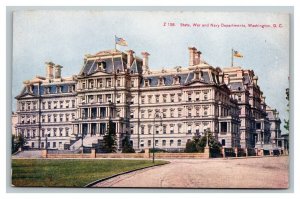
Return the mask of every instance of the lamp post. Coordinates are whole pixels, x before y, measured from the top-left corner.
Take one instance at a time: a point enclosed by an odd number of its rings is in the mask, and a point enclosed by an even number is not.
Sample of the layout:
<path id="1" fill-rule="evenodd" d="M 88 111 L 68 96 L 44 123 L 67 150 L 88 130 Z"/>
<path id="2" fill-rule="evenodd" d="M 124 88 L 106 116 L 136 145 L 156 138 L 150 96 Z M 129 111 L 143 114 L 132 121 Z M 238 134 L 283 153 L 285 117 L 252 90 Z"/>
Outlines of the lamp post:
<path id="1" fill-rule="evenodd" d="M 155 120 L 157 116 L 158 116 L 161 120 L 162 118 L 160 115 L 161 112 L 157 112 L 154 114 L 154 118 L 153 133 L 153 143 L 152 154 L 153 158 L 152 160 L 153 164 L 155 160 L 155 154 L 154 156 L 155 152 L 155 133 L 156 131 Z"/>

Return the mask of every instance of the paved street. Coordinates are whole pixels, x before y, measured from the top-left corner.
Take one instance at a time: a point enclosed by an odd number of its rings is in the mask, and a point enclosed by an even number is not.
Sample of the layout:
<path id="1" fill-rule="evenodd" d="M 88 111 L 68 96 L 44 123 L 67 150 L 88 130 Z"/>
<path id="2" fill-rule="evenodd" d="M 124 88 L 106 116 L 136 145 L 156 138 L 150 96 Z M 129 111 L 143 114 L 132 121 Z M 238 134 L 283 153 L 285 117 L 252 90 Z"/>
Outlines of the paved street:
<path id="1" fill-rule="evenodd" d="M 172 163 L 166 165 L 142 170 L 113 178 L 95 185 L 95 187 L 167 187 L 202 188 L 288 188 L 288 159 L 287 155 L 282 157 L 268 157 L 258 158 L 236 159 L 207 159 L 180 159 L 168 160 Z"/>

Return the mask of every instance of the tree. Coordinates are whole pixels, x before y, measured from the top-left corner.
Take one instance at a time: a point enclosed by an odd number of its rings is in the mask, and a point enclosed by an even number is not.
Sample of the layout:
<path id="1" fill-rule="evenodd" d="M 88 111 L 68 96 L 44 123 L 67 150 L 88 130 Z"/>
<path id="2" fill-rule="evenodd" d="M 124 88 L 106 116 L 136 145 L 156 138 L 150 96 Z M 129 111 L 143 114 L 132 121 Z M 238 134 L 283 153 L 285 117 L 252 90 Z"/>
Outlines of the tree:
<path id="1" fill-rule="evenodd" d="M 187 142 L 185 150 L 185 152 L 191 153 L 189 152 L 204 152 L 204 150 L 206 146 L 207 140 L 207 136 L 194 135 L 193 140 Z M 220 152 L 221 146 L 222 146 L 218 140 L 214 137 L 210 131 L 208 131 L 208 142 L 210 149 L 211 149 L 216 152 Z"/>
<path id="2" fill-rule="evenodd" d="M 130 140 L 129 136 L 126 136 L 122 142 L 122 153 L 135 153 L 135 151 L 132 146 L 130 142 Z"/>
<path id="3" fill-rule="evenodd" d="M 103 151 L 108 152 L 106 153 L 111 153 L 116 152 L 117 146 L 116 138 L 117 139 L 115 128 L 116 124 L 111 121 L 109 121 L 109 124 L 107 133 L 104 135 L 103 140 L 104 141 L 103 146 Z"/>
<path id="4" fill-rule="evenodd" d="M 194 140 L 189 140 L 186 144 L 185 152 L 188 153 L 197 152 L 196 144 L 195 144 Z"/>
<path id="5" fill-rule="evenodd" d="M 26 141 L 24 137 L 25 136 L 20 135 L 16 137 L 15 135 L 12 135 L 11 142 L 12 140 L 11 147 L 12 147 L 11 150 L 12 154 L 16 153 L 20 148 L 22 149 L 26 143 Z"/>

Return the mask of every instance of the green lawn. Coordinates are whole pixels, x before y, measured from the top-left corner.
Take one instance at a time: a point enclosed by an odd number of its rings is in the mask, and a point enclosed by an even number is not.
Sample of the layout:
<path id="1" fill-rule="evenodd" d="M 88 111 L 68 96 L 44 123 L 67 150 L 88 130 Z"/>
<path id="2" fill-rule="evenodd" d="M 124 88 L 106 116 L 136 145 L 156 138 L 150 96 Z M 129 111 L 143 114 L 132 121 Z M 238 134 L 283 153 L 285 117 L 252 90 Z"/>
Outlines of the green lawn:
<path id="1" fill-rule="evenodd" d="M 82 187 L 96 180 L 110 176 L 115 174 L 149 166 L 153 165 L 152 161 L 148 160 L 122 160 L 100 159 L 89 160 L 81 159 L 12 159 L 12 183 L 14 186 L 39 187 Z M 155 165 L 167 163 L 166 161 L 155 161 Z"/>

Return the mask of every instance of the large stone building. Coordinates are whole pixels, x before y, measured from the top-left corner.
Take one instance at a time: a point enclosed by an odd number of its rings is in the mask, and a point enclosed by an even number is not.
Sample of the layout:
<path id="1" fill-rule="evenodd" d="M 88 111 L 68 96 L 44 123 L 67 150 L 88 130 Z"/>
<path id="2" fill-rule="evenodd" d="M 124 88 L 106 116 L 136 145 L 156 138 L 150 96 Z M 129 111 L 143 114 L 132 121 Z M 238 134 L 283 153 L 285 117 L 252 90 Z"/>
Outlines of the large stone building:
<path id="1" fill-rule="evenodd" d="M 75 150 L 82 146 L 97 147 L 101 146 L 102 139 L 111 124 L 117 133 L 118 150 L 122 148 L 122 140 L 129 135 L 133 147 L 138 150 L 154 146 L 168 150 L 185 148 L 186 142 L 198 134 L 204 136 L 206 132 L 211 132 L 220 142 L 225 147 L 241 147 L 245 148 L 264 147 L 271 144 L 276 148 L 278 144 L 277 140 L 280 135 L 280 120 L 277 112 L 268 107 L 265 102 L 265 98 L 257 82 L 257 78 L 252 70 L 245 70 L 239 67 L 221 68 L 211 66 L 201 58 L 201 52 L 192 46 L 189 50 L 189 67 L 178 66 L 172 69 L 150 70 L 148 63 L 149 53 L 143 51 L 140 57 L 136 56 L 134 51 L 130 50 L 123 52 L 116 50 L 101 51 L 93 55 L 86 55 L 84 59 L 84 65 L 78 75 L 67 78 L 61 78 L 61 66 L 53 64 L 52 62 L 46 63 L 46 77 L 38 76 L 34 79 L 25 81 L 23 90 L 17 97 L 17 106 L 18 124 L 16 125 L 17 133 L 27 137 L 29 147 L 34 148 L 70 149 Z"/>

